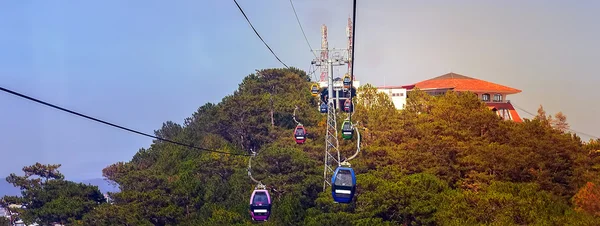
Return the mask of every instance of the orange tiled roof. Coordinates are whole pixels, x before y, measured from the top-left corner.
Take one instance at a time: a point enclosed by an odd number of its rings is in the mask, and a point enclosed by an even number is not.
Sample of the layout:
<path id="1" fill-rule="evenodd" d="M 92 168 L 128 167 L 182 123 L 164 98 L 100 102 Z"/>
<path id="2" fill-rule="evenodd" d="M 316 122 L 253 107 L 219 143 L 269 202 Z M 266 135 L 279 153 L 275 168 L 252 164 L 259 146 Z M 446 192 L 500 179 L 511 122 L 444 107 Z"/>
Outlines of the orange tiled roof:
<path id="1" fill-rule="evenodd" d="M 477 79 L 454 73 L 450 73 L 420 82 L 414 85 L 420 89 L 448 88 L 454 88 L 455 91 L 461 91 L 484 92 L 496 92 L 500 93 L 511 94 L 520 93 L 521 90 L 489 82 L 483 80 Z"/>
<path id="2" fill-rule="evenodd" d="M 414 88 L 414 85 L 404 85 L 402 86 L 381 86 L 375 87 L 378 89 L 410 89 Z"/>

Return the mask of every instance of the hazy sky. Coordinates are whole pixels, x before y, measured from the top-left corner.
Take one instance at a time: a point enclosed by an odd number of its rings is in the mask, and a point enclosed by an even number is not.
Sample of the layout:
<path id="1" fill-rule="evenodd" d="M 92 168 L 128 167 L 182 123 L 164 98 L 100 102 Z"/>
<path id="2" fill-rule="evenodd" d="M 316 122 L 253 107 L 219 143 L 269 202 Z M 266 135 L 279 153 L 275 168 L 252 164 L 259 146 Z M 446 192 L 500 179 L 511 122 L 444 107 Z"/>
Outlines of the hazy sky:
<path id="1" fill-rule="evenodd" d="M 217 102 L 235 90 L 243 77 L 257 69 L 281 66 L 255 35 L 232 1 L 147 1 L 112 1 L 0 1 L 0 85 L 105 120 L 150 133 L 168 119 L 180 123 L 206 102 Z M 560 111 L 566 114 L 573 129 L 600 137 L 600 122 L 595 118 L 600 112 L 600 105 L 596 104 L 600 94 L 593 91 L 600 82 L 600 77 L 595 74 L 600 56 L 600 26 L 600 1 L 428 1 L 358 0 L 356 39 L 355 73 L 360 82 L 378 85 L 407 85 L 449 72 L 453 72 L 521 89 L 522 93 L 507 97 L 516 105 L 534 113 L 541 103 L 550 114 Z M 0 152 L 3 162 L 0 168 L 0 178 L 36 162 L 62 164 L 61 171 L 70 179 L 100 178 L 102 168 L 118 161 L 129 161 L 139 148 L 149 146 L 151 139 L 109 127 L 0 92 Z M 262 36 L 286 64 L 307 70 L 313 57 L 305 43 L 288 0 L 238 0 Z M 352 4 L 351 0 L 294 0 L 297 11 L 313 49 L 320 47 L 320 25 L 328 25 L 330 47 L 346 47 L 345 28 Z M 520 111 L 522 117 L 530 116 Z"/>

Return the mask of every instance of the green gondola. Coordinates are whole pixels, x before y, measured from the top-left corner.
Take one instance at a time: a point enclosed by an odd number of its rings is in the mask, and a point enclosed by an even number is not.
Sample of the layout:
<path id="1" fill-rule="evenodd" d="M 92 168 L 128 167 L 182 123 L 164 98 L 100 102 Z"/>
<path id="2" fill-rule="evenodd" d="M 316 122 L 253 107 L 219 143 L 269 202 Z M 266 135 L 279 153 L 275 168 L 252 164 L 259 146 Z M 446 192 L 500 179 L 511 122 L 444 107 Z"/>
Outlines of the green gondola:
<path id="1" fill-rule="evenodd" d="M 342 138 L 346 140 L 349 140 L 353 138 L 353 135 L 354 131 L 351 123 L 349 120 L 345 120 L 342 125 Z"/>

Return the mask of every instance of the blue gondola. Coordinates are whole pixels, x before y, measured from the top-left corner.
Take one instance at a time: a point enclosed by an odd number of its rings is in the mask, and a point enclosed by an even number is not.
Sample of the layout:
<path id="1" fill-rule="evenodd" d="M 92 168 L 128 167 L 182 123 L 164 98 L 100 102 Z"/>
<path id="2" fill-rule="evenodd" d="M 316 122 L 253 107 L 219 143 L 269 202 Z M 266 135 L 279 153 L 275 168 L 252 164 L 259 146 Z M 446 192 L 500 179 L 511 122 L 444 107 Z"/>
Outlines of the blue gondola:
<path id="1" fill-rule="evenodd" d="M 335 202 L 342 203 L 350 203 L 352 200 L 355 192 L 356 184 L 356 179 L 355 174 L 352 168 L 348 167 L 343 167 L 341 166 L 336 169 L 332 178 L 332 196 Z"/>
<path id="2" fill-rule="evenodd" d="M 327 113 L 328 107 L 326 103 L 322 103 L 320 106 L 320 112 L 323 113 Z"/>

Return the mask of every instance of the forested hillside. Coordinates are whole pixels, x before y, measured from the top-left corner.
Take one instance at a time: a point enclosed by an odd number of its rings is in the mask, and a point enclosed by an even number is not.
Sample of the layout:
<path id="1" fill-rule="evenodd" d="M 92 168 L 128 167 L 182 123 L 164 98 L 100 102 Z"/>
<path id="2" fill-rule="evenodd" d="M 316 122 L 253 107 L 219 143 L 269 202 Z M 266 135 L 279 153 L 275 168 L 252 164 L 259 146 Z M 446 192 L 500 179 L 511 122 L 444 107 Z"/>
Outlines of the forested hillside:
<path id="1" fill-rule="evenodd" d="M 542 113 L 536 118 L 519 123 L 502 120 L 473 95 L 450 93 L 440 97 L 432 97 L 418 91 L 411 94 L 405 110 L 397 111 L 387 96 L 368 84 L 359 88 L 353 119 L 363 128 L 360 155 L 351 162 L 357 174 L 357 193 L 352 204 L 337 204 L 333 202 L 330 190 L 322 193 L 323 155 L 326 116 L 317 112 L 318 99 L 309 93 L 310 80 L 304 71 L 296 69 L 265 69 L 245 77 L 237 90 L 217 104 L 209 103 L 203 105 L 180 125 L 169 120 L 155 134 L 159 137 L 219 151 L 248 154 L 252 149 L 259 154 L 253 160 L 252 175 L 267 185 L 273 200 L 272 216 L 264 225 L 471 225 L 475 224 L 506 225 L 600 225 L 600 141 L 583 142 L 579 137 L 562 131 L 567 122 L 563 114 L 558 122 Z M 121 192 L 110 194 L 113 203 L 98 204 L 66 219 L 73 224 L 92 225 L 253 225 L 248 213 L 249 197 L 255 185 L 247 176 L 248 157 L 205 152 L 157 140 L 149 147 L 140 149 L 130 162 L 119 162 L 105 168 L 102 175 L 118 184 Z M 308 130 L 308 141 L 300 146 L 295 143 L 292 134 L 295 125 L 292 116 L 295 106 L 299 107 L 296 117 Z M 357 141 L 340 140 L 340 148 L 346 157 L 354 153 Z M 49 213 L 30 208 L 32 220 Z M 23 189 L 43 191 L 47 186 L 31 186 Z M 340 114 L 338 123 L 345 117 Z"/>

